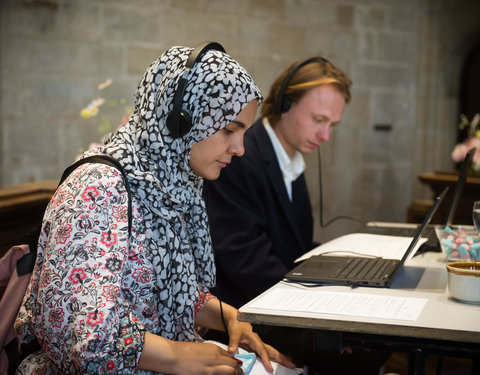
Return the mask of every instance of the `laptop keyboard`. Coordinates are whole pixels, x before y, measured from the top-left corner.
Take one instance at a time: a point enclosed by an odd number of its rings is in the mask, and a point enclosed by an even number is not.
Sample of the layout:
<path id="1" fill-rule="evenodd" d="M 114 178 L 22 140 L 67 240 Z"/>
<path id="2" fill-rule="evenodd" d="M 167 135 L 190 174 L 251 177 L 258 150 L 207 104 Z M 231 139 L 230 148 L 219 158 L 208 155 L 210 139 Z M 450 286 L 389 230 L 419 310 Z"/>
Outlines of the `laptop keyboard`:
<path id="1" fill-rule="evenodd" d="M 344 266 L 332 272 L 331 277 L 350 279 L 370 279 L 372 280 L 382 278 L 385 273 L 389 273 L 394 266 L 399 261 L 387 259 L 358 258 L 353 258 L 348 260 Z"/>

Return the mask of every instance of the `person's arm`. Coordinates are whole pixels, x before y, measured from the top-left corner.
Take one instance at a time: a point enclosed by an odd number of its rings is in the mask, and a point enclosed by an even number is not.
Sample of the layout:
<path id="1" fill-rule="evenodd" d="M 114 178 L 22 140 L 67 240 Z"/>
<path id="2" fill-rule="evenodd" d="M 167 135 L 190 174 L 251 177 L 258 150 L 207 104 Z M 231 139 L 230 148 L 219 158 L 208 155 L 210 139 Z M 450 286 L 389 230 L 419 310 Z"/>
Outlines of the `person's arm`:
<path id="1" fill-rule="evenodd" d="M 173 374 L 187 374 L 191 373 L 195 374 L 202 373 L 202 366 L 206 370 L 214 373 L 237 374 L 241 363 L 234 358 L 232 354 L 220 348 L 219 346 L 207 343 L 176 342 L 147 332 L 145 335 L 145 342 L 138 366 L 139 368 L 158 372 Z M 200 292 L 198 298 L 195 304 L 195 318 L 201 310 L 202 311 L 210 299 L 216 299 L 212 294 Z"/>
<path id="2" fill-rule="evenodd" d="M 125 262 L 128 257 L 128 242 L 127 195 L 117 169 L 105 165 L 85 164 L 74 171 L 70 176 L 56 191 L 45 213 L 39 242 L 37 262 L 27 295 L 28 303 L 23 304 L 16 323 L 20 331 L 24 331 L 23 327 L 30 327 L 41 344 L 42 349 L 61 371 L 74 369 L 84 374 L 97 374 L 105 370 L 133 372 L 143 348 L 144 326 L 133 314 L 130 303 L 122 292 L 122 284 Z"/>
<path id="3" fill-rule="evenodd" d="M 267 371 L 274 371 L 269 360 L 273 360 L 289 368 L 295 368 L 295 365 L 285 356 L 269 345 L 264 343 L 257 334 L 253 332 L 251 324 L 246 322 L 241 322 L 237 320 L 238 310 L 228 304 L 221 302 L 216 298 L 212 298 L 207 301 L 205 305 L 198 313 L 195 320 L 196 324 L 203 327 L 220 331 L 225 331 L 221 316 L 223 316 L 228 333 L 229 340 L 228 349 L 228 353 L 235 353 L 239 346 L 249 351 L 255 352 L 261 359 Z"/>
<path id="4" fill-rule="evenodd" d="M 43 314 L 50 317 L 61 311 L 62 317 L 57 321 L 51 321 L 45 329 L 54 336 L 51 341 L 57 345 L 52 348 L 57 354 L 57 360 L 67 363 L 71 362 L 85 373 L 99 373 L 102 368 L 119 371 L 134 371 L 144 344 L 144 325 L 133 314 L 130 303 L 122 292 L 123 273 L 128 259 L 128 197 L 122 179 L 117 169 L 103 164 L 87 164 L 76 169 L 59 189 L 49 215 L 51 235 L 47 238 L 45 246 L 48 253 L 48 262 L 45 271 L 53 276 L 51 285 L 46 286 L 42 294 L 46 296 L 53 296 L 52 300 L 42 299 Z"/>
<path id="5" fill-rule="evenodd" d="M 33 278 L 38 302 L 34 307 L 40 311 L 29 318 L 29 312 L 22 308 L 20 319 L 30 319 L 44 350 L 61 371 L 74 369 L 86 374 L 135 372 L 136 367 L 174 374 L 196 374 L 200 373 L 241 374 L 241 367 L 231 354 L 215 345 L 210 344 L 175 342 L 147 332 L 141 321 L 134 316 L 131 303 L 123 293 L 123 281 L 129 250 L 127 234 L 128 230 L 127 200 L 120 176 L 114 168 L 103 165 L 89 165 L 77 169 L 56 192 L 46 213 L 40 241 L 39 265 Z"/>
<path id="6" fill-rule="evenodd" d="M 239 361 L 234 358 L 231 354 L 216 345 L 207 343 L 185 342 L 176 342 L 147 332 L 145 335 L 145 341 L 143 350 L 138 365 L 139 368 L 152 371 L 171 374 L 197 374 L 201 373 L 230 374 L 238 375 L 242 373 Z"/>

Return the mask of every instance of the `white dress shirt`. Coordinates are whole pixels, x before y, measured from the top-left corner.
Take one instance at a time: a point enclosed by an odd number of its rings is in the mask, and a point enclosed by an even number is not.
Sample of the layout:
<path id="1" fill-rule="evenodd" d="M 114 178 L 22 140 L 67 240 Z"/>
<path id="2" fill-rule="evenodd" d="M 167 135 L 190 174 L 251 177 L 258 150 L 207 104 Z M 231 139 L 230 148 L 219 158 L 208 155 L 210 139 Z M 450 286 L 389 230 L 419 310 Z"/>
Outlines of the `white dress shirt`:
<path id="1" fill-rule="evenodd" d="M 292 182 L 296 180 L 305 170 L 305 162 L 302 154 L 297 150 L 291 160 L 270 124 L 267 117 L 262 118 L 262 122 L 272 143 L 283 177 L 289 199 L 292 200 Z"/>

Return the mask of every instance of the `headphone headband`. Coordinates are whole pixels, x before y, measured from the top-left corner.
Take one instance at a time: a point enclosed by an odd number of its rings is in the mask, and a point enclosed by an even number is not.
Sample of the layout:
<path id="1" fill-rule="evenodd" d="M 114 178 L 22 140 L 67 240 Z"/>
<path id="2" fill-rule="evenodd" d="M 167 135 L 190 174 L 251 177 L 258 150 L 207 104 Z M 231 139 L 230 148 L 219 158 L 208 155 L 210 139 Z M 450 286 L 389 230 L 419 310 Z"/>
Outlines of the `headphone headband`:
<path id="1" fill-rule="evenodd" d="M 166 122 L 167 128 L 169 129 L 170 133 L 173 138 L 178 138 L 183 136 L 189 132 L 192 126 L 190 114 L 182 110 L 183 98 L 187 84 L 187 77 L 188 73 L 193 67 L 202 57 L 208 50 L 217 50 L 225 53 L 223 46 L 216 42 L 210 42 L 206 41 L 201 43 L 195 47 L 189 55 L 185 64 L 185 70 L 178 82 L 177 89 L 174 95 L 173 102 L 173 106 L 172 110 L 168 116 Z"/>
<path id="2" fill-rule="evenodd" d="M 290 81 L 295 73 L 302 67 L 315 61 L 327 63 L 330 61 L 322 57 L 312 57 L 298 63 L 291 68 L 283 82 L 278 93 L 277 99 L 275 107 L 276 111 L 280 113 L 287 112 L 291 105 L 291 101 L 285 96 L 285 92 L 287 88 Z"/>
<path id="3" fill-rule="evenodd" d="M 223 46 L 216 42 L 211 42 L 205 41 L 196 46 L 195 48 L 190 54 L 185 64 L 185 67 L 191 69 L 198 60 L 200 60 L 203 55 L 209 50 L 218 50 L 222 52 L 225 52 Z"/>

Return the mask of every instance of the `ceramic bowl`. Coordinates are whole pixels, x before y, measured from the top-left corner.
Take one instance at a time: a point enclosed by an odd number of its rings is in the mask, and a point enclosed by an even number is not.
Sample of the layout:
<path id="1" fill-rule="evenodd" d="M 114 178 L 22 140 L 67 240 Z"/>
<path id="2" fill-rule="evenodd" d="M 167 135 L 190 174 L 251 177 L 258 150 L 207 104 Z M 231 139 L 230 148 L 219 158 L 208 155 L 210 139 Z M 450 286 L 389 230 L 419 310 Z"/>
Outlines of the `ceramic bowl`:
<path id="1" fill-rule="evenodd" d="M 480 261 L 480 238 L 478 232 L 473 228 L 464 228 L 460 226 L 453 226 L 449 227 L 441 226 L 435 226 L 435 231 L 442 250 L 448 261 Z"/>
<path id="2" fill-rule="evenodd" d="M 460 301 L 472 303 L 480 303 L 480 262 L 452 262 L 446 264 L 448 275 L 448 288 L 452 297 Z"/>

